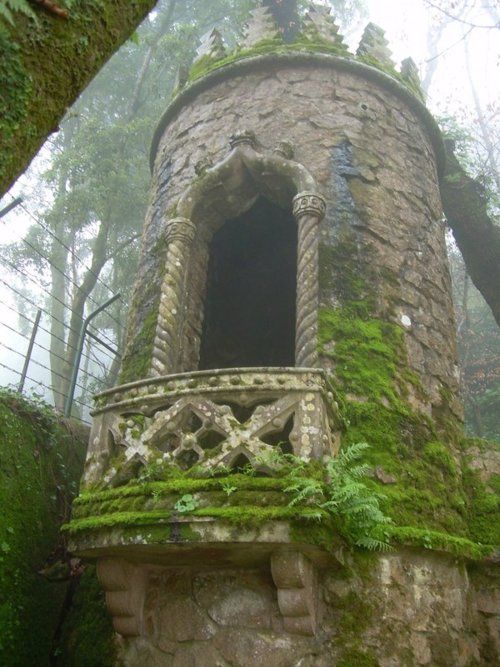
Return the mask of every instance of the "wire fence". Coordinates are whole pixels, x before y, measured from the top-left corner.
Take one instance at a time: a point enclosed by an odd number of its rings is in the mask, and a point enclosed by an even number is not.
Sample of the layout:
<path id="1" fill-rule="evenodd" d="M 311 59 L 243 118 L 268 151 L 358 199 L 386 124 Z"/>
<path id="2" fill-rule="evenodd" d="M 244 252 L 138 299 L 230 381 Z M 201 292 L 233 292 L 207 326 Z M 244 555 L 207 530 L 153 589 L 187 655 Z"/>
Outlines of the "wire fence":
<path id="1" fill-rule="evenodd" d="M 66 415 L 90 424 L 90 413 L 93 394 L 115 383 L 118 368 L 124 304 L 120 294 L 115 293 L 89 262 L 79 256 L 74 247 L 59 238 L 44 221 L 31 212 L 20 197 L 12 198 L 0 210 L 0 337 L 0 387 L 6 387 L 41 398 Z M 47 243 L 39 244 L 30 240 L 28 232 L 35 225 L 39 227 Z M 71 261 L 61 268 L 53 258 L 58 250 Z M 83 294 L 83 276 L 90 277 L 95 289 Z M 24 261 L 17 263 L 13 247 L 23 248 Z M 21 220 L 25 231 L 19 237 L 12 226 Z M 74 311 L 74 303 L 84 303 L 84 307 Z M 114 302 L 120 303 L 114 312 L 110 308 Z M 53 288 L 56 280 L 60 289 Z"/>

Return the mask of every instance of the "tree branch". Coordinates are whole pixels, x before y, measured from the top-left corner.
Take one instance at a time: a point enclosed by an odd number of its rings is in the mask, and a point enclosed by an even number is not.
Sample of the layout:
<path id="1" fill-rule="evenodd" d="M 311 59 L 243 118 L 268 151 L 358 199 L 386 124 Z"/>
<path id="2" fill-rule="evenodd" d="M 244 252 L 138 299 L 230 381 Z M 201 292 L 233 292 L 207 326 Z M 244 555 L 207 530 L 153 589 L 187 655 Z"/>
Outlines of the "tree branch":
<path id="1" fill-rule="evenodd" d="M 441 12 L 453 20 L 475 28 L 490 29 L 498 29 L 499 27 L 498 23 L 491 25 L 478 24 L 472 23 L 450 13 L 446 10 L 441 7 L 430 0 L 425 0 L 426 4 L 435 9 Z"/>
<path id="2" fill-rule="evenodd" d="M 79 3 L 73 6 L 69 20 L 63 21 L 56 15 L 35 9 L 38 15 L 37 25 L 27 16 L 16 11 L 14 25 L 8 25 L 0 20 L 0 140 L 0 195 L 4 193 L 15 179 L 27 166 L 47 136 L 58 128 L 58 124 L 67 109 L 106 61 L 129 36 L 145 16 L 156 5 L 156 0 L 102 0 L 98 2 Z"/>
<path id="3" fill-rule="evenodd" d="M 447 157 L 445 173 L 441 183 L 441 193 L 444 212 L 457 244 L 461 252 L 469 274 L 474 284 L 481 293 L 491 309 L 496 321 L 500 325 L 500 242 L 500 228 L 494 224 L 488 214 L 487 203 L 482 186 L 467 174 L 458 161 L 454 153 L 454 143 L 449 140 L 445 142 Z"/>

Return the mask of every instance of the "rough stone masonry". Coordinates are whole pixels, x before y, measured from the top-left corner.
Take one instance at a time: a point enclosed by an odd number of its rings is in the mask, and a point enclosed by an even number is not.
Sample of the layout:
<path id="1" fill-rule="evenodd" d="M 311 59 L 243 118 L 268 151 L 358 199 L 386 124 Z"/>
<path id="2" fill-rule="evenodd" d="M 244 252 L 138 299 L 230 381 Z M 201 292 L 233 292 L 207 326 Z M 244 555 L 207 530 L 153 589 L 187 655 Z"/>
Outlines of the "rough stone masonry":
<path id="1" fill-rule="evenodd" d="M 411 61 L 396 72 L 381 29 L 369 24 L 356 55 L 350 54 L 328 12 L 312 5 L 295 40 L 284 42 L 269 10 L 260 7 L 253 11 L 242 47 L 229 54 L 216 29 L 206 34 L 189 76 L 180 76 L 178 92 L 158 125 L 152 149 L 153 180 L 120 385 L 98 396 L 83 488 L 69 527 L 75 552 L 95 560 L 121 646 L 123 665 L 280 667 L 454 665 L 498 664 L 498 599 L 487 512 L 474 524 L 478 497 L 490 501 L 489 478 L 476 445 L 471 470 L 464 453 L 453 315 L 439 189 L 443 155 L 439 130 L 423 104 Z M 364 552 L 349 545 L 331 525 L 311 522 L 311 505 L 295 511 L 272 466 L 272 454 L 296 456 L 295 461 L 321 466 L 342 447 L 367 439 L 373 487 L 384 491 L 394 550 L 388 553 Z"/>

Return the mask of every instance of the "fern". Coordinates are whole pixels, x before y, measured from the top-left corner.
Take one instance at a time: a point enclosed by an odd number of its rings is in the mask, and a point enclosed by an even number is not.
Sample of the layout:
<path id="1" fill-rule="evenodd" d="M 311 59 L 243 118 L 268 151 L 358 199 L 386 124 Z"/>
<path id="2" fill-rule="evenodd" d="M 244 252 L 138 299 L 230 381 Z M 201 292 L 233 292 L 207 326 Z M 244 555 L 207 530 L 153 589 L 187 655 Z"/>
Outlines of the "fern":
<path id="1" fill-rule="evenodd" d="M 289 506 L 293 506 L 302 503 L 308 503 L 311 501 L 315 501 L 316 505 L 324 495 L 323 491 L 324 485 L 317 480 L 305 477 L 293 477 L 292 483 L 284 489 L 285 492 L 293 494 L 293 499 L 289 502 Z"/>
<path id="2" fill-rule="evenodd" d="M 0 16 L 7 20 L 9 23 L 14 24 L 14 20 L 12 12 L 19 12 L 37 21 L 37 17 L 27 0 L 0 0 Z"/>
<path id="3" fill-rule="evenodd" d="M 379 501 L 383 496 L 369 489 L 361 480 L 366 477 L 371 469 L 365 464 L 356 464 L 368 447 L 367 443 L 357 443 L 343 450 L 338 457 L 327 462 L 327 500 L 320 506 L 338 517 L 341 522 L 343 530 L 348 538 L 356 545 L 372 550 L 386 550 L 390 548 L 387 539 L 382 539 L 380 527 L 392 521 L 380 509 Z"/>
<path id="4" fill-rule="evenodd" d="M 358 443 L 350 446 L 341 452 L 337 458 L 329 459 L 326 463 L 326 481 L 308 477 L 304 462 L 289 455 L 281 457 L 282 469 L 286 469 L 290 484 L 283 490 L 293 496 L 289 503 L 289 507 L 300 504 L 317 507 L 337 519 L 341 531 L 348 540 L 357 546 L 371 550 L 386 550 L 390 548 L 387 537 L 381 528 L 392 521 L 381 511 L 379 503 L 383 496 L 369 489 L 362 480 L 370 473 L 370 466 L 358 462 L 369 446 L 365 443 Z"/>

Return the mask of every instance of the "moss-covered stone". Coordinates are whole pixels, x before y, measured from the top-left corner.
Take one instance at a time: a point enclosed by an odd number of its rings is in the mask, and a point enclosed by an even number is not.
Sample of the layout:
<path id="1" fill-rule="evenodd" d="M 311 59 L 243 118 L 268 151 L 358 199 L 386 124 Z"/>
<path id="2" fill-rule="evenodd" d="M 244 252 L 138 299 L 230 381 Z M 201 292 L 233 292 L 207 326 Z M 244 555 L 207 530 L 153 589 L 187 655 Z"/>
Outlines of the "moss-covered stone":
<path id="1" fill-rule="evenodd" d="M 344 445 L 365 441 L 370 444 L 365 457 L 375 470 L 380 468 L 393 478 L 393 483 L 383 484 L 375 476 L 369 483 L 384 494 L 383 508 L 393 519 L 397 527 L 389 531 L 392 541 L 417 545 L 480 558 L 499 542 L 498 497 L 488 491 L 477 474 L 468 468 L 465 460 L 462 465 L 457 446 L 457 424 L 450 422 L 439 436 L 435 423 L 426 416 L 412 409 L 407 400 L 409 384 L 418 391 L 417 379 L 408 375 L 402 330 L 398 325 L 365 315 L 365 309 L 358 310 L 355 302 L 346 301 L 347 306 L 337 309 L 323 309 L 320 314 L 320 353 L 334 362 L 332 379 L 340 396 L 346 428 L 343 438 Z M 347 293 L 353 296 L 362 287 L 358 285 Z M 480 545 L 490 545 L 485 549 Z"/>
<path id="2" fill-rule="evenodd" d="M 0 663 L 4 665 L 47 665 L 52 651 L 53 636 L 58 624 L 67 584 L 63 582 L 49 581 L 38 572 L 60 556 L 59 527 L 82 470 L 85 445 L 57 423 L 51 412 L 45 408 L 38 408 L 20 397 L 3 392 L 0 398 L 0 505 L 2 509 L 0 521 Z"/>
<path id="3" fill-rule="evenodd" d="M 151 366 L 154 338 L 158 315 L 156 306 L 144 319 L 138 334 L 134 339 L 126 357 L 123 361 L 120 373 L 119 383 L 122 384 L 147 377 Z"/>
<path id="4" fill-rule="evenodd" d="M 140 21 L 155 4 L 153 0 L 124 1 L 111 3 L 100 0 L 84 2 L 72 2 L 68 21 L 35 6 L 36 22 L 25 13 L 14 12 L 12 25 L 0 16 L 0 89 L 2 93 L 0 105 L 0 191 L 4 191 L 17 175 L 22 172 L 47 135 L 54 130 L 66 110 L 104 62 L 131 33 Z"/>

